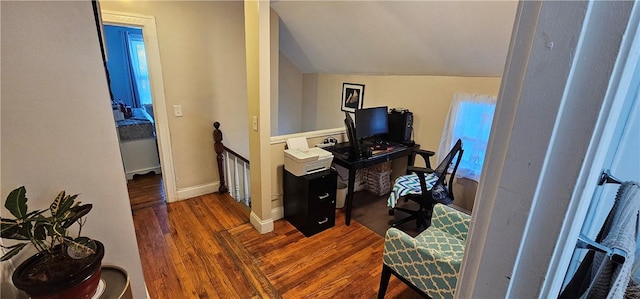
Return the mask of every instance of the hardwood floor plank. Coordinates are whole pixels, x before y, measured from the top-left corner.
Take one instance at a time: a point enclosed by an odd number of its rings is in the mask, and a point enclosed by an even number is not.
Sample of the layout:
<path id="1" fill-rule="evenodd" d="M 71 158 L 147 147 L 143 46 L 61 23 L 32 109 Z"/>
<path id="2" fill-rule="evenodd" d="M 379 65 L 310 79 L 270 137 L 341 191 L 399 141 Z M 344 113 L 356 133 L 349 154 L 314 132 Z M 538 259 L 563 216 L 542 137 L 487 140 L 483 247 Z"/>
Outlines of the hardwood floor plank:
<path id="1" fill-rule="evenodd" d="M 236 267 L 242 274 L 245 279 L 249 281 L 253 288 L 259 294 L 266 296 L 266 298 L 281 298 L 279 294 L 274 287 L 256 264 L 253 258 L 237 241 L 231 234 L 226 231 L 221 232 L 216 234 L 216 236 L 219 241 L 226 250 L 226 252 L 231 253 L 229 256 L 233 257 L 234 263 Z"/>
<path id="2" fill-rule="evenodd" d="M 245 223 L 249 222 L 250 208 L 241 203 L 237 203 L 228 193 L 224 194 L 216 194 L 216 197 L 207 196 L 203 196 L 202 199 L 203 204 L 207 207 L 209 216 L 215 214 L 215 218 L 221 223 L 221 228 L 229 229 Z"/>
<path id="3" fill-rule="evenodd" d="M 177 257 L 181 260 L 186 270 L 190 273 L 189 282 L 194 291 L 200 298 L 209 295 L 214 296 L 218 291 L 212 287 L 212 282 L 223 282 L 219 287 L 224 287 L 224 276 L 218 276 L 212 275 L 209 271 L 212 267 L 203 267 L 203 265 L 210 265 L 210 261 L 214 260 L 211 256 L 221 253 L 220 247 L 215 241 L 209 231 L 205 230 L 203 225 L 199 222 L 189 205 L 173 205 L 176 212 L 184 216 L 181 219 L 171 218 L 171 223 L 176 229 L 176 234 L 171 236 L 176 240 L 176 248 L 180 248 Z M 221 271 L 218 273 L 225 273 Z"/>
<path id="4" fill-rule="evenodd" d="M 214 288 L 217 290 L 233 290 L 233 297 L 242 298 L 251 297 L 257 295 L 256 291 L 246 279 L 243 274 L 234 264 L 233 257 L 228 256 L 226 253 L 217 255 L 213 260 L 209 261 L 212 272 L 216 273 L 216 275 L 212 275 L 211 280 L 214 284 Z M 231 295 L 224 293 L 220 293 L 221 298 L 227 298 Z M 216 276 L 224 273 L 224 277 L 218 279 Z M 224 286 L 217 286 L 222 285 Z"/>
<path id="5" fill-rule="evenodd" d="M 191 278 L 192 273 L 188 270 L 184 263 L 180 258 L 179 250 L 175 244 L 173 240 L 170 235 L 165 235 L 166 243 L 171 253 L 172 259 L 174 262 L 175 275 L 181 287 L 183 295 L 185 295 L 185 298 L 197 298 L 197 293 L 195 292 L 196 286 L 192 283 Z"/>
<path id="6" fill-rule="evenodd" d="M 127 185 L 129 192 L 130 203 L 133 211 L 145 208 L 164 204 L 165 202 L 164 191 L 162 181 L 162 175 L 157 175 L 152 172 L 144 175 L 135 175 L 133 179 L 127 181 Z"/>
<path id="7" fill-rule="evenodd" d="M 217 274 L 224 274 L 222 275 L 210 275 L 210 270 L 213 270 L 209 261 L 213 260 L 213 258 L 208 257 L 208 254 L 195 252 L 195 250 L 189 250 L 188 261 L 192 267 L 194 275 L 192 276 L 195 290 L 199 298 L 205 297 L 209 294 L 215 294 L 222 290 L 233 290 L 231 283 L 227 280 L 225 280 L 226 277 L 223 272 Z M 212 285 L 212 281 L 221 281 L 221 288 L 214 289 Z M 220 297 L 225 297 L 222 293 Z M 204 267 L 201 265 L 209 265 Z"/>
<path id="8" fill-rule="evenodd" d="M 162 234 L 153 212 L 153 211 L 149 209 L 140 214 L 134 216 L 134 225 L 138 242 L 139 252 L 153 252 L 153 255 L 145 255 L 141 254 L 141 261 L 143 265 L 147 265 L 143 268 L 144 276 L 152 281 L 162 276 L 162 272 L 161 268 L 166 266 L 164 256 L 164 252 L 165 244 L 162 244 Z M 137 221 L 135 220 L 141 217 L 147 220 L 143 222 Z"/>

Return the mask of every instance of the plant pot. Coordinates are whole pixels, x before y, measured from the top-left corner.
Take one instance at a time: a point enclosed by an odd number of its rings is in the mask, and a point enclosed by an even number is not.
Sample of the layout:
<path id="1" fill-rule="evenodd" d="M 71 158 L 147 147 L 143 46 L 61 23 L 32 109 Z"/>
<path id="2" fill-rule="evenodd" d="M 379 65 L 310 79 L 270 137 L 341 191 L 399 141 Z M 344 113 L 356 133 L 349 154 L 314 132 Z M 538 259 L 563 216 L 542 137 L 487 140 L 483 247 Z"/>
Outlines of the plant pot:
<path id="1" fill-rule="evenodd" d="M 24 291 L 31 296 L 32 299 L 78 299 L 91 298 L 95 293 L 100 279 L 101 269 L 101 262 L 104 256 L 104 247 L 102 243 L 94 240 L 97 246 L 96 253 L 90 256 L 86 257 L 86 264 L 67 276 L 45 281 L 30 279 L 27 277 L 29 270 L 42 261 L 45 254 L 39 253 L 27 259 L 17 267 L 12 276 L 13 283 L 19 289 Z M 56 246 L 53 252 L 60 252 L 62 246 Z"/>

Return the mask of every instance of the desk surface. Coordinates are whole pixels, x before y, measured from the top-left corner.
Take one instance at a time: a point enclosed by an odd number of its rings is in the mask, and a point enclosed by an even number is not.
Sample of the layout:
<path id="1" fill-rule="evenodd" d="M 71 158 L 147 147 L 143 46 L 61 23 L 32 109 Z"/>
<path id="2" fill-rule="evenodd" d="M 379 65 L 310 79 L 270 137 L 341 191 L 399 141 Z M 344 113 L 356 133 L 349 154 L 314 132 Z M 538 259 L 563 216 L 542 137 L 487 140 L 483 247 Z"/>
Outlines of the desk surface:
<path id="1" fill-rule="evenodd" d="M 372 155 L 369 157 L 360 157 L 357 159 L 349 159 L 348 153 L 350 148 L 348 143 L 340 143 L 333 147 L 326 149 L 334 154 L 334 161 L 337 160 L 336 163 L 341 166 L 350 167 L 357 163 L 358 168 L 370 166 L 379 163 L 378 159 L 383 159 L 387 160 L 394 159 L 398 157 L 406 156 L 411 153 L 413 147 L 408 147 L 404 145 L 392 142 L 386 145 L 386 149 L 377 149 L 372 145 L 363 145 L 362 148 L 368 148 L 372 151 Z M 363 166 L 359 164 L 370 164 Z"/>

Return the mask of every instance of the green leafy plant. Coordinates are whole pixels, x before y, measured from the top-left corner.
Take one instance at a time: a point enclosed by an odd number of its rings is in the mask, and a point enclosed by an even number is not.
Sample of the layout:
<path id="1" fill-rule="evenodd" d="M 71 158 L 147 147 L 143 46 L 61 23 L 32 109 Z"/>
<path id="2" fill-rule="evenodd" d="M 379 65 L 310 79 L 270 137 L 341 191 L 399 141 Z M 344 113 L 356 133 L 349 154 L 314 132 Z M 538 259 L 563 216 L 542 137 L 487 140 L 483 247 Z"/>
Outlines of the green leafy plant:
<path id="1" fill-rule="evenodd" d="M 83 204 L 75 201 L 78 195 L 67 195 L 62 190 L 53 201 L 48 209 L 29 211 L 27 205 L 26 188 L 22 186 L 12 191 L 6 199 L 5 206 L 16 219 L 1 218 L 0 228 L 1 230 L 0 237 L 4 239 L 11 239 L 25 242 L 18 243 L 10 246 L 1 246 L 9 250 L 1 257 L 0 261 L 5 261 L 14 256 L 29 244 L 33 245 L 38 252 L 53 255 L 55 246 L 59 245 L 73 258 L 81 258 L 96 253 L 96 245 L 94 241 L 86 237 L 80 236 L 86 218 L 81 218 L 89 213 L 92 208 L 92 204 Z M 69 236 L 71 226 L 76 222 L 79 226 L 77 237 L 73 238 Z"/>

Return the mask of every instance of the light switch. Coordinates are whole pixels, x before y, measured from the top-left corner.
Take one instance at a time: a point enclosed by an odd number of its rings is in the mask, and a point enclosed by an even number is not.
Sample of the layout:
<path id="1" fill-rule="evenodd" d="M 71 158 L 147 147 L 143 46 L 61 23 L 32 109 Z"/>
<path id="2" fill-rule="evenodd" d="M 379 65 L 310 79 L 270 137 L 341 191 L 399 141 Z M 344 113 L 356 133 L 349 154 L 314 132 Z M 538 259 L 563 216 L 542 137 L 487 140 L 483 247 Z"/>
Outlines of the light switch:
<path id="1" fill-rule="evenodd" d="M 254 131 L 258 131 L 258 118 L 257 116 L 253 116 L 253 129 Z"/>
<path id="2" fill-rule="evenodd" d="M 181 105 L 176 105 L 172 106 L 174 107 L 174 115 L 177 117 L 181 117 L 183 116 L 182 107 Z"/>

